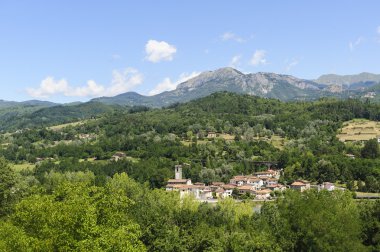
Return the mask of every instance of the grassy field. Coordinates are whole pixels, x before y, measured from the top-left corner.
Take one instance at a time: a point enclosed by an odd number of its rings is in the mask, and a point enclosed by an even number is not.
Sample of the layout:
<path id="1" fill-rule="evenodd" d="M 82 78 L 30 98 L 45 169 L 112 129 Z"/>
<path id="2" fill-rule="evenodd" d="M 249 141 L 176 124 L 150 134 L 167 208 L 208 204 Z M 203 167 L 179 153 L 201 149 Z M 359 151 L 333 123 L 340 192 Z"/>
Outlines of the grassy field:
<path id="1" fill-rule="evenodd" d="M 342 128 L 337 136 L 338 137 L 340 141 L 344 142 L 349 141 L 366 141 L 375 138 L 380 135 L 380 122 L 372 121 L 364 119 L 353 119 L 355 120 L 348 121 L 343 124 L 343 128 Z"/>
<path id="2" fill-rule="evenodd" d="M 84 124 L 87 120 L 85 120 L 81 121 L 75 122 L 63 124 L 49 127 L 48 129 L 52 130 L 57 131 L 69 126 L 74 126 L 72 127 Z"/>
<path id="3" fill-rule="evenodd" d="M 283 138 L 282 137 L 277 135 L 273 135 L 271 139 L 270 140 L 270 141 L 274 147 L 278 148 L 278 149 L 282 150 L 287 142 L 287 139 Z"/>
<path id="4" fill-rule="evenodd" d="M 11 164 L 11 167 L 17 172 L 19 172 L 25 170 L 32 170 L 36 167 L 35 166 L 34 164 L 27 163 L 23 163 L 21 164 Z"/>
<path id="5" fill-rule="evenodd" d="M 126 159 L 134 163 L 137 163 L 141 160 L 138 158 L 127 156 Z"/>
<path id="6" fill-rule="evenodd" d="M 356 195 L 359 197 L 380 197 L 380 193 L 376 193 L 360 192 L 356 192 Z"/>
<path id="7" fill-rule="evenodd" d="M 227 141 L 232 141 L 236 138 L 235 137 L 234 135 L 226 134 L 220 134 L 219 137 L 222 138 Z"/>

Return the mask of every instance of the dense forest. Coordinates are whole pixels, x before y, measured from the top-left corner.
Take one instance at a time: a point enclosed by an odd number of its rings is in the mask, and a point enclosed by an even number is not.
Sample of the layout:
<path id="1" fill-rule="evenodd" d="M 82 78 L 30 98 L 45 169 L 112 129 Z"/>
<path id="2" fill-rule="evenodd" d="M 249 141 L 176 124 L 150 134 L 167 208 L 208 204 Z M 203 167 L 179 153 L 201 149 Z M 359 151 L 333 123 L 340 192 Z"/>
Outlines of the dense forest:
<path id="1" fill-rule="evenodd" d="M 59 127 L 41 127 L 37 119 L 28 120 L 28 127 L 0 135 L 0 251 L 276 251 L 380 251 L 380 201 L 355 199 L 355 192 L 380 192 L 380 153 L 377 139 L 345 143 L 338 140 L 337 135 L 345 122 L 354 119 L 380 120 L 380 104 L 352 99 L 323 99 L 312 102 L 282 102 L 278 100 L 223 92 L 183 104 L 176 104 L 160 109 L 141 107 L 119 107 L 97 111 L 95 118 Z M 255 204 L 248 200 L 236 201 L 228 198 L 215 204 L 202 203 L 190 198 L 180 199 L 178 194 L 166 192 L 163 188 L 174 175 L 173 169 L 176 164 L 184 164 L 184 176 L 195 182 L 221 181 L 227 183 L 233 175 L 248 174 L 267 168 L 255 165 L 255 161 L 277 161 L 277 169 L 282 169 L 281 182 L 287 186 L 297 179 L 306 179 L 314 183 L 331 182 L 339 184 L 349 190 L 332 192 L 311 190 L 301 193 L 288 190 L 273 201 L 260 203 L 261 211 L 253 211 Z M 74 111 L 66 113 L 64 107 L 55 108 L 59 113 L 49 112 L 49 108 L 35 112 L 35 118 L 43 118 L 43 114 L 56 114 L 62 124 L 78 119 Z M 125 152 L 126 158 L 116 161 L 111 158 L 117 152 Z M 93 109 L 85 106 L 88 118 Z M 208 132 L 215 132 L 217 137 L 208 137 Z M 28 169 L 14 169 L 28 164 Z M 74 112 L 72 118 L 64 116 Z"/>

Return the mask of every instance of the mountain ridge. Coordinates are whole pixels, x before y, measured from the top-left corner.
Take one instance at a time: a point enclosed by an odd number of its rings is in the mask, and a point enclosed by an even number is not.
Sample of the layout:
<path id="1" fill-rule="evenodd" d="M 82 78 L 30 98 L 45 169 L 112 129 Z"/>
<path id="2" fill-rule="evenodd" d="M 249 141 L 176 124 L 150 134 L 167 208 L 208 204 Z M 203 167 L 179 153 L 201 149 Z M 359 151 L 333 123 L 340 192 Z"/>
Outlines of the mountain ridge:
<path id="1" fill-rule="evenodd" d="M 157 107 L 167 106 L 173 103 L 190 101 L 190 100 L 203 97 L 219 91 L 224 91 L 254 95 L 271 98 L 277 98 L 282 100 L 303 99 L 307 98 L 312 99 L 317 96 L 316 92 L 323 90 L 325 86 L 310 80 L 305 80 L 289 75 L 262 72 L 245 74 L 231 67 L 227 67 L 211 71 L 206 71 L 195 77 L 179 84 L 175 90 L 168 91 L 152 96 L 146 96 L 133 92 L 129 92 L 113 97 L 103 97 L 91 99 L 94 101 L 110 104 L 127 105 L 131 106 L 138 105 Z"/>
<path id="2" fill-rule="evenodd" d="M 357 88 L 361 84 L 365 86 L 366 87 L 380 83 L 380 74 L 375 74 L 367 72 L 361 72 L 363 73 L 349 75 L 345 75 L 329 74 L 321 75 L 317 80 L 316 78 L 315 82 L 320 83 L 322 83 L 326 85 L 340 85 L 353 88 Z"/>
<path id="3" fill-rule="evenodd" d="M 345 97 L 356 97 L 356 90 L 364 91 L 380 82 L 380 75 L 368 73 L 362 73 L 358 75 L 323 75 L 315 80 L 308 80 L 285 74 L 279 74 L 267 72 L 245 73 L 230 67 L 226 67 L 210 71 L 203 72 L 197 76 L 179 84 L 174 90 L 168 91 L 152 96 L 146 96 L 133 92 L 129 92 L 113 97 L 104 97 L 91 99 L 94 101 L 102 102 L 108 104 L 113 104 L 133 106 L 163 107 L 178 102 L 186 102 L 198 98 L 204 97 L 216 92 L 224 91 L 254 95 L 270 98 L 276 98 L 284 101 L 291 100 L 311 100 L 323 97 L 337 96 L 342 97 L 341 94 L 347 90 L 352 92 L 345 93 Z M 340 83 L 348 83 L 346 86 Z"/>
<path id="4" fill-rule="evenodd" d="M 363 97 L 366 90 L 371 91 L 371 88 L 380 84 L 380 74 L 376 74 L 365 72 L 358 74 L 347 75 L 325 74 L 314 80 L 303 79 L 287 74 L 280 74 L 268 72 L 244 73 L 232 67 L 225 67 L 210 71 L 205 71 L 199 74 L 199 75 L 177 85 L 176 89 L 170 91 L 166 91 L 152 96 L 143 95 L 136 92 L 127 92 L 111 97 L 99 97 L 91 99 L 87 102 L 99 102 L 108 105 L 135 106 L 160 107 L 168 106 L 174 103 L 181 102 L 186 102 L 198 98 L 204 97 L 213 93 L 223 91 L 260 96 L 263 97 L 280 99 L 284 101 L 293 100 L 312 100 L 324 97 L 337 96 L 342 97 L 343 92 L 345 92 L 344 98 L 349 97 L 353 97 L 358 98 Z M 62 104 L 46 101 L 32 100 L 21 102 L 17 102 L 0 100 L 0 109 L 5 109 L 16 107 L 51 107 L 59 105 L 67 106 L 81 104 L 78 102 Z"/>

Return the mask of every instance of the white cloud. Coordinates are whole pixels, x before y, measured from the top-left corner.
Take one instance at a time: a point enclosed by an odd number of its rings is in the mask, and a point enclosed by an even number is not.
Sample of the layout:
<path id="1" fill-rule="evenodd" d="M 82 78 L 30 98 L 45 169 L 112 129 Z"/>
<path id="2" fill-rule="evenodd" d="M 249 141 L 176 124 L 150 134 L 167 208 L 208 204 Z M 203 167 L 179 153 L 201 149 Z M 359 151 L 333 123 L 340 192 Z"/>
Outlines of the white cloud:
<path id="1" fill-rule="evenodd" d="M 239 36 L 231 32 L 225 32 L 225 33 L 221 35 L 221 39 L 224 41 L 232 40 L 237 42 L 240 43 L 246 42 L 246 40 Z"/>
<path id="2" fill-rule="evenodd" d="M 170 78 L 168 77 L 166 77 L 163 81 L 158 84 L 157 85 L 154 89 L 149 92 L 149 94 L 150 96 L 158 94 L 163 92 L 166 91 L 174 90 L 176 88 L 177 84 L 172 82 Z"/>
<path id="3" fill-rule="evenodd" d="M 105 93 L 105 96 L 113 96 L 122 93 L 130 91 L 133 88 L 139 85 L 143 82 L 143 75 L 140 73 L 135 69 L 131 68 L 128 68 L 122 71 L 114 70 L 112 74 L 113 78 L 112 79 L 111 84 L 107 89 Z"/>
<path id="4" fill-rule="evenodd" d="M 54 77 L 48 76 L 41 82 L 40 87 L 36 89 L 32 88 L 27 88 L 27 91 L 30 96 L 37 98 L 46 98 L 57 93 L 64 93 L 68 92 L 69 89 L 69 85 L 65 79 L 62 79 L 57 81 L 53 78 Z"/>
<path id="5" fill-rule="evenodd" d="M 63 95 L 69 97 L 87 97 L 108 96 L 112 96 L 123 93 L 129 91 L 136 86 L 143 82 L 143 75 L 135 69 L 131 68 L 128 68 L 122 71 L 116 70 L 113 71 L 111 84 L 105 86 L 97 83 L 93 80 L 88 80 L 86 85 L 77 87 L 78 86 L 72 86 L 64 79 L 56 80 L 52 77 L 48 77 L 43 80 L 38 88 L 27 88 L 26 91 L 31 97 L 38 98 L 48 98 L 54 95 Z"/>
<path id="6" fill-rule="evenodd" d="M 377 32 L 380 36 L 380 26 L 378 26 L 377 28 Z"/>
<path id="7" fill-rule="evenodd" d="M 266 55 L 266 51 L 264 50 L 256 50 L 252 57 L 250 61 L 250 64 L 254 66 L 264 65 L 267 64 Z"/>
<path id="8" fill-rule="evenodd" d="M 349 47 L 350 51 L 354 51 L 357 46 L 361 44 L 364 40 L 364 38 L 363 37 L 359 37 L 353 42 L 349 42 Z"/>
<path id="9" fill-rule="evenodd" d="M 167 43 L 167 42 L 163 41 L 149 40 L 145 46 L 146 58 L 149 61 L 155 63 L 162 61 L 172 61 L 174 55 L 177 51 L 176 47 Z"/>
<path id="10" fill-rule="evenodd" d="M 105 89 L 102 85 L 98 85 L 95 81 L 91 80 L 88 80 L 86 85 L 82 87 L 69 87 L 67 91 L 62 93 L 66 96 L 81 97 L 91 97 L 98 96 L 104 93 Z"/>
<path id="11" fill-rule="evenodd" d="M 293 59 L 290 61 L 286 60 L 285 63 L 287 64 L 285 68 L 286 72 L 289 72 L 291 69 L 299 64 L 299 60 L 297 59 Z"/>
<path id="12" fill-rule="evenodd" d="M 158 84 L 157 85 L 154 89 L 149 92 L 149 95 L 155 95 L 161 93 L 165 91 L 170 91 L 176 89 L 177 85 L 186 81 L 199 75 L 201 73 L 199 72 L 194 72 L 190 73 L 182 73 L 179 77 L 177 81 L 173 82 L 171 80 L 169 77 L 166 77 L 163 81 Z"/>
<path id="13" fill-rule="evenodd" d="M 229 65 L 234 68 L 237 68 L 240 64 L 241 59 L 241 55 L 235 55 L 231 60 Z"/>

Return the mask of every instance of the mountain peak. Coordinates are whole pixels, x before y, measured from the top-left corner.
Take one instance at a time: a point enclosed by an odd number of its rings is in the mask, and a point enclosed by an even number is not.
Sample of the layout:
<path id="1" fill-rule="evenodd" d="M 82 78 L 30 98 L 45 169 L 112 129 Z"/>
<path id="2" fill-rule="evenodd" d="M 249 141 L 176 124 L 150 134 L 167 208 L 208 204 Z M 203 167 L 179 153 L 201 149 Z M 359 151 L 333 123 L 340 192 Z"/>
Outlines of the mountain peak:
<path id="1" fill-rule="evenodd" d="M 230 67 L 222 67 L 224 68 L 220 68 L 213 71 L 209 71 L 217 74 L 227 73 L 234 74 L 243 74 L 243 73 L 234 68 Z"/>
<path id="2" fill-rule="evenodd" d="M 240 93 L 284 100 L 308 100 L 330 95 L 334 95 L 334 93 L 325 82 L 318 83 L 317 81 L 300 79 L 291 75 L 271 73 L 272 72 L 262 72 L 245 74 L 231 67 L 224 67 L 211 71 L 206 71 L 197 76 L 179 84 L 175 90 L 165 92 L 152 96 L 145 96 L 130 92 L 113 97 L 105 97 L 94 99 L 100 102 L 110 104 L 129 105 L 127 106 L 141 105 L 155 107 L 167 106 L 177 102 L 186 102 L 198 98 L 204 97 L 216 92 L 220 92 L 224 91 L 236 93 Z M 360 79 L 372 77 L 367 73 L 362 73 Z M 354 75 L 355 78 L 361 75 Z"/>

